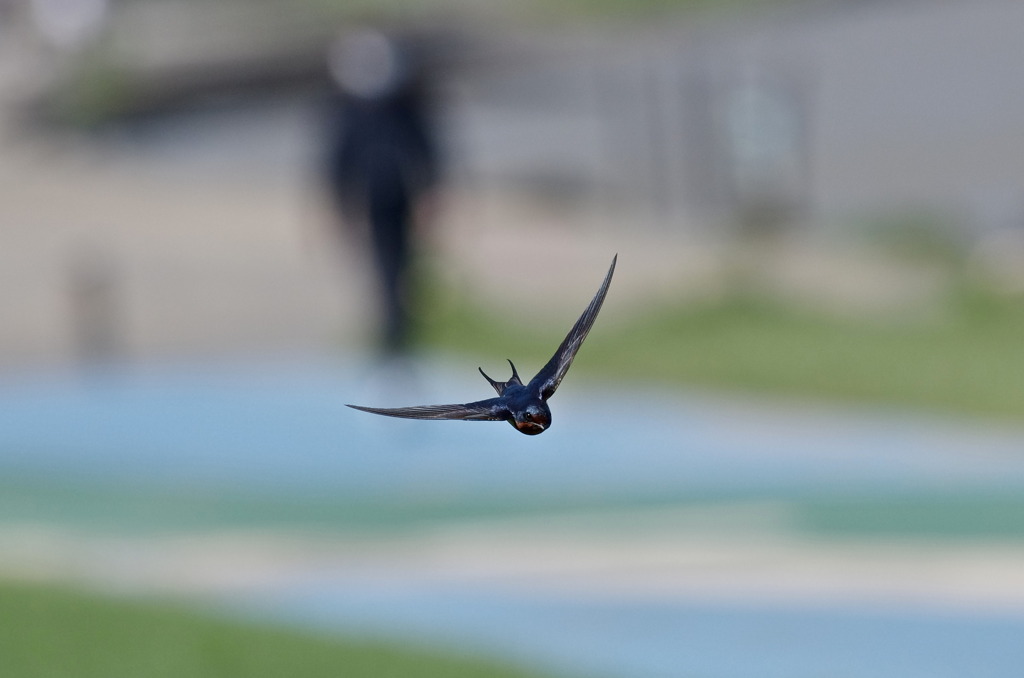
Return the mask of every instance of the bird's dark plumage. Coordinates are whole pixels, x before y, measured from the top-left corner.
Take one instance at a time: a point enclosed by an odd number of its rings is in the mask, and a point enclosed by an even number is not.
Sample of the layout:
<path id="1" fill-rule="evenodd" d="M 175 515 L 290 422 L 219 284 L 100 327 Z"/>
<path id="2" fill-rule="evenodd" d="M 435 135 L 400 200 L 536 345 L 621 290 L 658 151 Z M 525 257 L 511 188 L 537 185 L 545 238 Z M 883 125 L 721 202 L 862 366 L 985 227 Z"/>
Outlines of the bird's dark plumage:
<path id="1" fill-rule="evenodd" d="M 371 413 L 394 417 L 426 420 L 453 419 L 480 421 L 494 420 L 499 421 L 507 418 L 507 411 L 499 397 L 465 404 L 417 406 L 400 408 L 377 408 L 354 405 L 348 405 L 349 407 Z"/>
<path id="2" fill-rule="evenodd" d="M 496 391 L 498 397 L 464 404 L 434 405 L 394 408 L 377 408 L 353 405 L 347 406 L 363 411 L 393 417 L 430 420 L 451 419 L 474 421 L 507 421 L 524 434 L 533 435 L 541 433 L 550 426 L 551 414 L 546 401 L 551 398 L 569 369 L 575 356 L 589 332 L 602 306 L 611 282 L 617 260 L 616 254 L 599 290 L 545 366 L 525 386 L 520 378 L 512 361 L 508 361 L 512 370 L 512 377 L 506 382 L 494 381 L 480 368 L 480 372 Z"/>

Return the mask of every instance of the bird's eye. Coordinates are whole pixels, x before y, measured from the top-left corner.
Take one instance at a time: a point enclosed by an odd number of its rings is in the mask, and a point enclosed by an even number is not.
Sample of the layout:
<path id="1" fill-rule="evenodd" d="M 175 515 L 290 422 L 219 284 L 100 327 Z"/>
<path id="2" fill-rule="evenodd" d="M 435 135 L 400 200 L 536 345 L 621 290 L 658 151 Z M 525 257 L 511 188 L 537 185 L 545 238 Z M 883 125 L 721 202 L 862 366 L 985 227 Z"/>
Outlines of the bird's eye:
<path id="1" fill-rule="evenodd" d="M 533 416 L 531 412 L 526 412 L 524 415 L 524 419 L 528 421 L 532 421 L 533 420 Z"/>

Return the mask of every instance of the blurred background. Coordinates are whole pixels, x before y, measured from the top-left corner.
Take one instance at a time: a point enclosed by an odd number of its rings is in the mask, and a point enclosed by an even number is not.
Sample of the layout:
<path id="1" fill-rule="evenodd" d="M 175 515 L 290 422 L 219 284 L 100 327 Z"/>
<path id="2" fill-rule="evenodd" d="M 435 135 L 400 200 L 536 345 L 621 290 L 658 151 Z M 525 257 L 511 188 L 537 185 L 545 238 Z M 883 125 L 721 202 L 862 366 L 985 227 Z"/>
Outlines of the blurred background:
<path id="1" fill-rule="evenodd" d="M 0 655 L 13 676 L 473 675 L 634 677 L 1016 676 L 1024 657 L 1024 114 L 1024 5 L 1010 0 L 881 3 L 851 0 L 568 0 L 563 2 L 258 0 L 0 0 Z M 543 365 L 595 292 L 614 253 L 620 261 L 603 313 L 554 401 L 553 430 L 525 439 L 503 424 L 408 422 L 352 412 L 344 403 L 387 406 L 480 400 L 491 390 L 474 369 L 504 378 L 508 356 L 525 377 Z"/>

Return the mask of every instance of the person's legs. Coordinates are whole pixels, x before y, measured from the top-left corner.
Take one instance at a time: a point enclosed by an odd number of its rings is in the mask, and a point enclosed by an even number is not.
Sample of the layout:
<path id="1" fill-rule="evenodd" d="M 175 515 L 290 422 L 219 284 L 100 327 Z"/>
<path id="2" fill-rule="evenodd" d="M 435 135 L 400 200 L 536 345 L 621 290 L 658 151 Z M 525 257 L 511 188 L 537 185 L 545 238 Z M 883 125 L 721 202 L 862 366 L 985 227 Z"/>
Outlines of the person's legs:
<path id="1" fill-rule="evenodd" d="M 410 261 L 409 232 L 409 212 L 405 198 L 394 198 L 373 206 L 370 217 L 381 298 L 382 328 L 380 343 L 382 350 L 391 354 L 404 352 L 408 347 L 410 336 L 410 314 L 409 265 Z"/>

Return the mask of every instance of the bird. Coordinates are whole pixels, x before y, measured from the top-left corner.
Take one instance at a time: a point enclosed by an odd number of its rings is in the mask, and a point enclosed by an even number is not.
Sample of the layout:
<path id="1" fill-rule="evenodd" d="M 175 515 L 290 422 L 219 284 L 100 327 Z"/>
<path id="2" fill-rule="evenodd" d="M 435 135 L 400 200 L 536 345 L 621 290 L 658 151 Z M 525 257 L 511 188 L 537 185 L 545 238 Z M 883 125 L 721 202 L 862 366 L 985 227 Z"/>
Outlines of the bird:
<path id="1" fill-rule="evenodd" d="M 461 404 L 431 405 L 391 408 L 382 408 L 347 404 L 351 408 L 374 414 L 400 418 L 425 420 L 506 421 L 522 433 L 531 436 L 541 434 L 550 428 L 552 419 L 550 408 L 547 401 L 553 396 L 569 369 L 576 355 L 592 327 L 602 306 L 611 283 L 617 260 L 615 255 L 600 288 L 549 360 L 529 382 L 524 384 L 511 360 L 507 359 L 512 371 L 512 377 L 506 381 L 496 381 L 479 368 L 481 374 L 497 393 L 497 397 Z"/>

